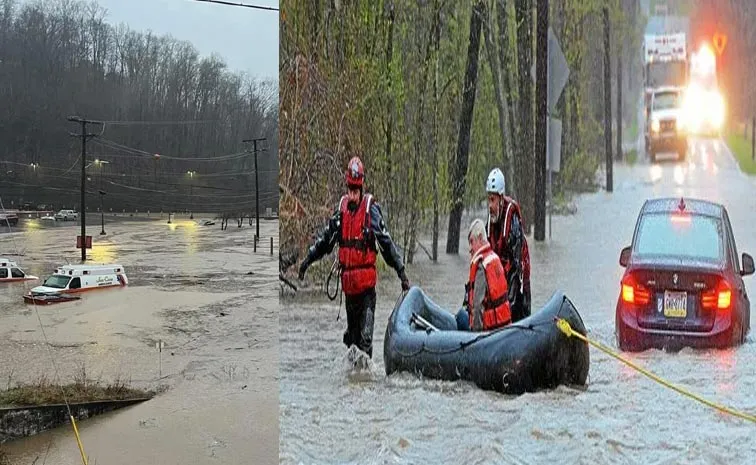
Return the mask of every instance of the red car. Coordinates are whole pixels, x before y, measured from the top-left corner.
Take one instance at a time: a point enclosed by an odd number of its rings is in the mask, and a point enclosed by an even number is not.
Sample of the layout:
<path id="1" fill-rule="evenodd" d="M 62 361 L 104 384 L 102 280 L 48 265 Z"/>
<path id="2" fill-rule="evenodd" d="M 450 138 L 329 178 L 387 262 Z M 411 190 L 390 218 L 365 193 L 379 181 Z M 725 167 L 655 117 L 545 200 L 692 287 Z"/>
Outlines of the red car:
<path id="1" fill-rule="evenodd" d="M 707 348 L 725 348 L 743 343 L 750 328 L 750 304 L 742 277 L 754 273 L 754 260 L 749 254 L 743 253 L 741 266 L 728 214 L 724 206 L 704 200 L 681 198 L 663 198 L 646 201 L 641 209 L 634 231 L 632 245 L 621 250 L 619 262 L 626 270 L 621 281 L 620 292 L 616 308 L 615 328 L 618 346 L 622 351 L 641 351 L 651 348 L 675 350 L 684 347 Z"/>

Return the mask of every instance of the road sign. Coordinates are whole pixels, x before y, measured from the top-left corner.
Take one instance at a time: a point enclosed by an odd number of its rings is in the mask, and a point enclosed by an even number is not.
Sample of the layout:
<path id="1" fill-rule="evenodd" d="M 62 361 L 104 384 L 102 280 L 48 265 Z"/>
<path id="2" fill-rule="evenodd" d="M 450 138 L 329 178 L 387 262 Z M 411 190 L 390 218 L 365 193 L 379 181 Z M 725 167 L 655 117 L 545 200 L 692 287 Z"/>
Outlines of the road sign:
<path id="1" fill-rule="evenodd" d="M 85 245 L 87 249 L 91 249 L 92 247 L 92 236 L 87 234 L 86 238 Z M 78 235 L 77 237 L 76 248 L 81 250 L 82 246 L 82 239 L 81 241 L 82 236 Z"/>
<path id="2" fill-rule="evenodd" d="M 720 33 L 716 33 L 713 37 L 712 41 L 713 41 L 714 46 L 717 51 L 718 55 L 722 55 L 723 52 L 727 43 L 727 36 Z"/>
<path id="3" fill-rule="evenodd" d="M 554 111 L 564 88 L 568 80 L 570 73 L 567 61 L 556 36 L 550 27 L 548 33 L 549 40 L 548 43 L 547 98 L 548 112 L 550 113 Z M 531 78 L 535 83 L 536 69 L 535 62 L 531 68 Z"/>

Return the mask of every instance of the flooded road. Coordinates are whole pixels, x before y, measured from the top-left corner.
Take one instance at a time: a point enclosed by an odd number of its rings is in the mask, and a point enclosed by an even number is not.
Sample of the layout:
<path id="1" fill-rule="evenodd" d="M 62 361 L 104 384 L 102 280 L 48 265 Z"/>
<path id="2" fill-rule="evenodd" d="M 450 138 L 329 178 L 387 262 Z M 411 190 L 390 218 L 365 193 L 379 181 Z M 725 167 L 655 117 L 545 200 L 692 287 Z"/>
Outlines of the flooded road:
<path id="1" fill-rule="evenodd" d="M 309 300 L 301 296 L 281 301 L 280 370 L 280 464 L 490 463 L 751 464 L 756 456 L 755 425 L 721 413 L 671 391 L 593 348 L 587 390 L 565 388 L 513 397 L 482 391 L 470 383 L 421 380 L 407 373 L 385 377 L 382 356 L 384 335 L 389 314 L 400 292 L 399 281 L 390 272 L 380 279 L 376 314 L 374 370 L 370 376 L 354 376 L 346 369 L 346 350 L 341 341 L 346 319 L 335 322 L 339 301 L 329 302 L 321 292 Z M 756 181 L 742 174 L 722 140 L 692 140 L 687 161 L 640 162 L 634 166 L 614 165 L 614 193 L 600 192 L 579 197 L 574 216 L 554 217 L 551 242 L 536 243 L 531 239 L 533 311 L 537 311 L 557 289 L 563 290 L 579 310 L 592 338 L 615 348 L 614 313 L 622 270 L 618 263 L 621 248 L 630 244 L 636 217 L 645 199 L 660 196 L 693 196 L 724 203 L 728 208 L 739 252 L 756 253 L 753 221 L 756 210 Z M 654 350 L 628 355 L 629 359 L 679 385 L 716 402 L 756 415 L 756 335 L 751 331 L 744 346 L 734 349 L 670 353 Z M 421 251 L 416 264 L 408 268 L 409 280 L 423 288 L 438 304 L 455 312 L 462 299 L 468 264 L 466 254 L 451 257 L 441 251 L 439 263 L 433 265 Z M 745 277 L 748 294 L 756 296 L 756 276 Z"/>
<path id="2" fill-rule="evenodd" d="M 99 236 L 100 226 L 87 230 L 93 237 L 92 262 L 120 263 L 129 277 L 129 287 L 85 293 L 80 301 L 37 307 L 62 381 L 68 383 L 85 371 L 87 378 L 107 384 L 119 379 L 139 388 L 152 389 L 164 386 L 168 389 L 150 401 L 77 423 L 89 463 L 126 464 L 144 463 L 181 464 L 234 463 L 276 463 L 277 452 L 274 445 L 278 432 L 278 325 L 277 305 L 278 221 L 261 221 L 259 249 L 253 254 L 254 225 L 237 228 L 235 221 L 223 232 L 219 226 L 202 226 L 182 216 L 169 223 L 154 218 L 106 223 L 107 236 Z M 0 379 L 6 382 L 33 382 L 45 377 L 52 381 L 56 375 L 34 309 L 22 301 L 22 294 L 40 282 L 0 285 Z M 17 232 L 0 234 L 0 253 L 21 253 L 13 257 L 25 271 L 44 279 L 56 265 L 79 263 L 80 251 L 74 248 L 78 226 L 72 223 L 46 224 L 24 221 Z M 70 424 L 56 430 L 2 445 L 13 463 L 30 463 L 81 464 L 81 459 Z M 161 355 L 155 346 L 160 340 L 165 344 Z M 270 237 L 274 237 L 274 251 L 270 254 Z"/>

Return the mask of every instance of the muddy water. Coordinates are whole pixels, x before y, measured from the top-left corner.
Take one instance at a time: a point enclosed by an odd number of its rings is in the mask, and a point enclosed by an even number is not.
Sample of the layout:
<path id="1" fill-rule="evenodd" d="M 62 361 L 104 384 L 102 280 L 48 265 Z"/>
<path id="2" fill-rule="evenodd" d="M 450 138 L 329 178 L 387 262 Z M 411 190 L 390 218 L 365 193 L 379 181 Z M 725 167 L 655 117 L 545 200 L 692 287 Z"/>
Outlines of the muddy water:
<path id="1" fill-rule="evenodd" d="M 407 374 L 385 376 L 382 352 L 386 321 L 400 290 L 394 274 L 381 278 L 376 317 L 374 368 L 369 375 L 347 372 L 346 351 L 340 340 L 346 321 L 335 322 L 338 306 L 321 296 L 282 301 L 281 325 L 281 434 L 279 448 L 282 464 L 539 463 L 644 463 L 694 464 L 707 463 L 751 464 L 756 456 L 756 436 L 750 423 L 717 412 L 665 388 L 592 348 L 589 384 L 585 390 L 564 388 L 512 397 L 481 391 L 469 383 L 421 380 Z M 552 241 L 531 244 L 534 311 L 546 302 L 554 290 L 561 289 L 573 300 L 593 338 L 615 348 L 614 312 L 622 270 L 617 263 L 621 248 L 629 244 L 638 212 L 645 198 L 670 195 L 698 196 L 726 203 L 740 252 L 756 253 L 753 219 L 756 208 L 756 183 L 739 172 L 726 146 L 719 141 L 694 140 L 686 162 L 641 163 L 631 167 L 615 164 L 614 193 L 600 192 L 579 197 L 577 215 L 553 218 Z M 745 346 L 728 350 L 666 352 L 651 350 L 628 357 L 676 384 L 724 404 L 756 415 L 756 337 L 752 331 Z M 466 257 L 441 254 L 439 264 L 431 264 L 421 251 L 407 275 L 441 305 L 455 311 L 461 302 L 467 267 Z M 748 293 L 756 296 L 756 277 L 745 277 Z"/>
<path id="2" fill-rule="evenodd" d="M 148 402 L 78 423 L 89 463 L 127 464 L 142 463 L 188 464 L 225 463 L 276 463 L 275 439 L 278 435 L 277 306 L 278 221 L 261 221 L 261 244 L 253 254 L 254 227 L 233 225 L 223 232 L 219 225 L 206 227 L 182 217 L 168 225 L 165 220 L 120 221 L 106 225 L 107 236 L 98 236 L 99 228 L 92 231 L 94 242 L 90 255 L 93 262 L 118 262 L 126 268 L 130 286 L 83 294 L 80 301 L 37 307 L 61 380 L 68 383 L 85 371 L 87 378 L 107 383 L 118 379 L 146 389 L 165 386 L 167 390 Z M 5 383 L 56 377 L 34 307 L 23 303 L 21 295 L 39 282 L 0 285 L 0 379 Z M 23 253 L 15 258 L 24 270 L 42 277 L 67 260 L 77 264 L 80 252 L 74 248 L 78 226 L 71 224 L 48 225 L 29 220 L 19 225 L 19 232 L 0 235 L 0 252 Z M 70 425 L 41 435 L 2 445 L 14 463 L 42 463 L 75 464 L 82 463 Z M 165 343 L 162 355 L 155 346 L 158 341 Z M 270 254 L 270 237 L 274 237 L 274 254 Z"/>

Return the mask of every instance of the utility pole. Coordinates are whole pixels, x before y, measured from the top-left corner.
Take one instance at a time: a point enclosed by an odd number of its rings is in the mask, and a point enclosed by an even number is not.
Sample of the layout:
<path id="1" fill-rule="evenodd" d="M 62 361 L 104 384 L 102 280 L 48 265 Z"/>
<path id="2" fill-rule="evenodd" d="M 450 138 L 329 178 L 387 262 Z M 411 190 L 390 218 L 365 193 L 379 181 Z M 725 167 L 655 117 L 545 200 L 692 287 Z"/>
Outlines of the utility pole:
<path id="1" fill-rule="evenodd" d="M 604 35 L 604 105 L 605 103 L 604 116 L 606 175 L 606 188 L 607 192 L 613 192 L 613 187 L 612 133 L 611 126 L 611 83 L 610 76 L 611 72 L 610 63 L 610 28 L 609 9 L 605 6 L 603 9 Z"/>
<path id="2" fill-rule="evenodd" d="M 190 204 L 194 206 L 193 191 L 193 178 L 196 173 L 196 171 L 191 170 L 186 172 L 189 174 L 190 178 Z M 190 219 L 193 219 L 193 207 L 190 213 Z"/>
<path id="3" fill-rule="evenodd" d="M 535 154 L 535 180 L 534 238 L 537 242 L 545 240 L 545 207 L 547 141 L 548 97 L 548 48 L 549 6 L 548 0 L 538 0 L 537 5 L 536 74 L 536 97 Z"/>
<path id="4" fill-rule="evenodd" d="M 97 121 L 83 119 L 76 116 L 69 116 L 66 120 L 73 122 L 81 123 L 81 134 L 70 134 L 75 137 L 81 137 L 82 141 L 81 166 L 81 180 L 80 193 L 81 197 L 80 204 L 81 243 L 81 258 L 82 262 L 86 261 L 86 197 L 85 193 L 86 181 L 86 142 L 88 138 L 95 137 L 97 134 L 88 134 L 86 128 L 87 124 L 103 124 Z"/>
<path id="5" fill-rule="evenodd" d="M 256 138 L 254 139 L 247 139 L 242 141 L 246 143 L 251 142 L 253 143 L 254 162 L 255 178 L 255 185 L 256 217 L 256 230 L 255 241 L 259 240 L 260 235 L 259 222 L 259 191 L 257 153 L 258 155 L 258 143 L 266 140 L 266 138 Z M 265 151 L 263 148 L 259 151 Z"/>

